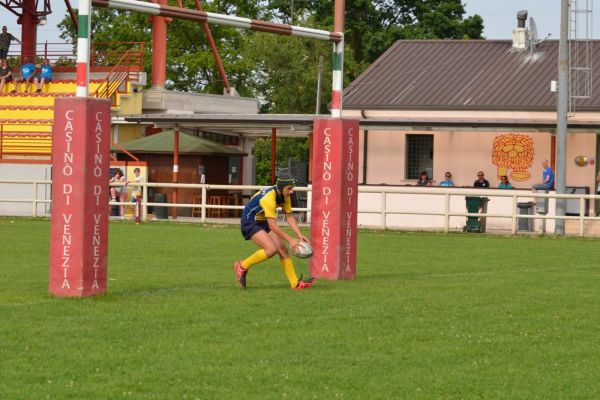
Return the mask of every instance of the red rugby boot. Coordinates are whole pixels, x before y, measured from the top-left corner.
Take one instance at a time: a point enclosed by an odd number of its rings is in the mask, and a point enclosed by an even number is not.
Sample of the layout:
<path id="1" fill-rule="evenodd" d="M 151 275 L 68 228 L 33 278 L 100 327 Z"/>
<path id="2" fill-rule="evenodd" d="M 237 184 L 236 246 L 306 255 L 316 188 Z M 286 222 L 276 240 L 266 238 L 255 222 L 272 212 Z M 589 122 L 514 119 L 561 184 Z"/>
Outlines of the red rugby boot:
<path id="1" fill-rule="evenodd" d="M 297 287 L 292 288 L 292 290 L 302 290 L 306 289 L 310 287 L 316 282 L 316 278 L 312 277 L 310 277 L 303 281 L 302 276 L 301 276 L 296 286 Z"/>
<path id="2" fill-rule="evenodd" d="M 234 272 L 235 270 L 237 280 L 239 284 L 242 288 L 246 288 L 246 275 L 248 271 L 248 270 L 243 268 L 241 262 L 242 261 L 236 261 L 233 266 Z"/>

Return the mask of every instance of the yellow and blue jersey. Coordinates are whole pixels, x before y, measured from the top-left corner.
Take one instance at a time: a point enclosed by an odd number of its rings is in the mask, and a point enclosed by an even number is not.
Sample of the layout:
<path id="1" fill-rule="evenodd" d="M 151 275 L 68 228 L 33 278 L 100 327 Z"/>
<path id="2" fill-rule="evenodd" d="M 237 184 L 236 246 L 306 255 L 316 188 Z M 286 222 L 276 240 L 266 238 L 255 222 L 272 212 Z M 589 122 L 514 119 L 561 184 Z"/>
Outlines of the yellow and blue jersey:
<path id="1" fill-rule="evenodd" d="M 290 196 L 285 197 L 281 194 L 279 194 L 275 186 L 267 187 L 258 192 L 253 196 L 245 207 L 242 214 L 242 221 L 265 221 L 269 218 L 276 218 L 276 210 L 279 206 L 284 213 L 288 214 L 292 212 L 291 200 Z"/>

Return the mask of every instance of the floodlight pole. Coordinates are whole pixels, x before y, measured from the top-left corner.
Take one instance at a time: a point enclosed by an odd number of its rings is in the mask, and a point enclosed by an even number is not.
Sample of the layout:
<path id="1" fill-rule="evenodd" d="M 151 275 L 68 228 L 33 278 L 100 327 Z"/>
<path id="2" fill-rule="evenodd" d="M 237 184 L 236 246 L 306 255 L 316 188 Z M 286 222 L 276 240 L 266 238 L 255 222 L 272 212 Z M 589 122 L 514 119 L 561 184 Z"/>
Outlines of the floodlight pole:
<path id="1" fill-rule="evenodd" d="M 567 116 L 569 96 L 569 76 L 568 72 L 569 64 L 568 32 L 569 0 L 561 0 L 561 14 L 558 69 L 558 90 L 557 113 L 556 154 L 556 162 L 555 187 L 557 194 L 562 194 L 566 193 L 566 161 L 567 131 L 568 127 Z M 566 199 L 556 199 L 556 203 L 555 216 L 566 216 Z M 565 231 L 565 220 L 561 219 L 557 219 L 555 223 L 555 234 L 560 235 L 564 235 Z"/>

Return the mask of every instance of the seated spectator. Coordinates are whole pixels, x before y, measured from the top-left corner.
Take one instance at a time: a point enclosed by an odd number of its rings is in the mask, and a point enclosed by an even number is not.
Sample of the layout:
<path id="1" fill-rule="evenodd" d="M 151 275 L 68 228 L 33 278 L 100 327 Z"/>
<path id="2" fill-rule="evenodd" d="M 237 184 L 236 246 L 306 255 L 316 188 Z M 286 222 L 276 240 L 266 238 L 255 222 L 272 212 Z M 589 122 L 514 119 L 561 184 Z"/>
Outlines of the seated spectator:
<path id="1" fill-rule="evenodd" d="M 473 186 L 477 188 L 489 188 L 489 181 L 484 178 L 484 173 L 483 171 L 479 171 L 477 174 L 478 179 L 474 182 Z"/>
<path id="2" fill-rule="evenodd" d="M 501 182 L 499 183 L 498 188 L 505 189 L 512 189 L 512 186 L 508 180 L 507 176 L 503 175 L 505 176 L 501 176 Z"/>
<path id="3" fill-rule="evenodd" d="M 35 76 L 34 83 L 37 88 L 36 93 L 40 93 L 44 84 L 52 81 L 52 67 L 48 59 L 44 59 L 43 63 L 35 65 L 40 68 L 41 68 L 41 72 Z"/>
<path id="4" fill-rule="evenodd" d="M 544 159 L 541 164 L 543 169 L 542 178 L 542 183 L 535 184 L 531 187 L 534 191 L 539 190 L 553 190 L 554 186 L 555 175 L 551 168 L 547 159 Z"/>
<path id="5" fill-rule="evenodd" d="M 4 85 L 7 84 L 13 80 L 12 75 L 12 71 L 9 65 L 7 60 L 2 60 L 0 70 L 0 93 L 4 92 L 3 91 Z"/>
<path id="6" fill-rule="evenodd" d="M 418 186 L 432 186 L 432 183 L 426 171 L 422 171 L 420 174 L 420 177 L 416 184 Z"/>
<path id="7" fill-rule="evenodd" d="M 21 78 L 14 78 L 14 89 L 11 93 L 18 93 L 18 84 L 21 80 L 26 82 L 25 93 L 27 93 L 31 82 L 34 77 L 34 73 L 36 68 L 35 64 L 31 63 L 28 58 L 24 58 L 24 62 L 20 68 Z"/>
<path id="8" fill-rule="evenodd" d="M 452 175 L 451 172 L 447 171 L 446 173 L 445 171 L 445 179 L 439 183 L 439 186 L 444 186 L 448 187 L 455 186 L 455 184 L 452 179 Z"/>

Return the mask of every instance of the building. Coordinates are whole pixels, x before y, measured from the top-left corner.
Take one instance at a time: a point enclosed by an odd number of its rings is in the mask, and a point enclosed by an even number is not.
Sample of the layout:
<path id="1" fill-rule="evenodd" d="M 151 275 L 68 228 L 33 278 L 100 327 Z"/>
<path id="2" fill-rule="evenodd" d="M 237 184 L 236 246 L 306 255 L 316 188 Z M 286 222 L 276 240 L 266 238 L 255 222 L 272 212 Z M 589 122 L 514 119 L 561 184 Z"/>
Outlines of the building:
<path id="1" fill-rule="evenodd" d="M 406 185 L 415 183 L 421 171 L 427 171 L 435 184 L 443 179 L 445 171 L 452 171 L 456 186 L 472 186 L 478 171 L 483 170 L 492 187 L 497 187 L 501 175 L 508 175 L 515 188 L 529 188 L 542 179 L 541 160 L 548 159 L 554 168 L 557 93 L 551 90 L 551 85 L 558 77 L 558 40 L 533 41 L 524 28 L 517 28 L 513 33 L 514 40 L 399 40 L 346 88 L 344 96 L 344 117 L 361 119 L 360 167 L 362 184 Z M 599 155 L 598 129 L 600 125 L 600 92 L 592 89 L 588 99 L 572 99 L 566 151 L 567 167 L 566 186 L 595 192 L 596 162 Z M 592 41 L 572 50 L 574 60 L 589 56 L 590 69 L 585 76 L 572 76 L 576 95 L 596 83 L 584 80 L 598 75 L 600 62 L 600 42 Z"/>

